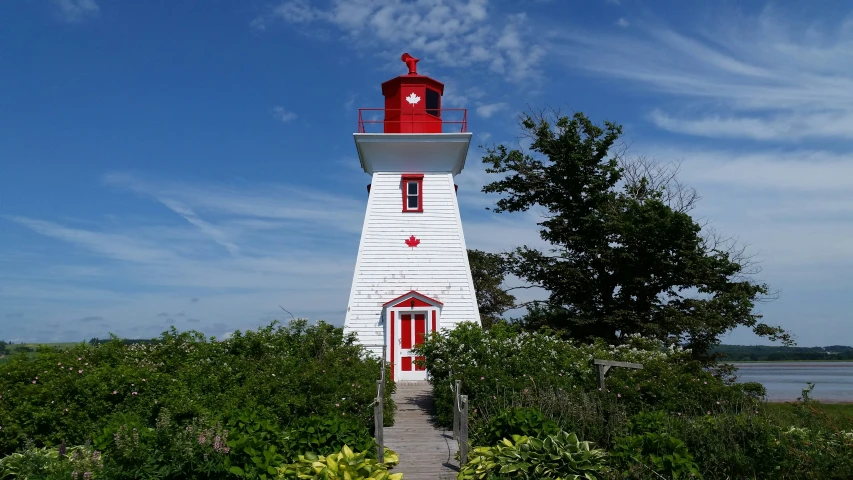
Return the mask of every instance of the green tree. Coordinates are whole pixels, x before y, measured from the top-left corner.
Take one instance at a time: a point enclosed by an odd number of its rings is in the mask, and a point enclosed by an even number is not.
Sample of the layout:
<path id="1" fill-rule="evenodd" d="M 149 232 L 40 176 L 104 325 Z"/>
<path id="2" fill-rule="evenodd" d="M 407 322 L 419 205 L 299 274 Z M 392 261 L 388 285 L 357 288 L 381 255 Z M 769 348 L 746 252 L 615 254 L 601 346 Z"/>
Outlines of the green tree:
<path id="1" fill-rule="evenodd" d="M 482 325 L 486 328 L 490 328 L 501 316 L 506 311 L 513 307 L 515 303 L 515 297 L 504 288 L 503 284 L 507 270 L 506 263 L 502 255 L 477 250 L 469 249 L 467 254 L 475 288 Z"/>
<path id="2" fill-rule="evenodd" d="M 520 124 L 531 142 L 528 153 L 502 145 L 488 149 L 483 160 L 489 173 L 504 176 L 484 186 L 483 192 L 500 194 L 494 212 L 539 211 L 544 219 L 539 224 L 541 238 L 552 246 L 546 251 L 524 246 L 504 255 L 510 272 L 548 292 L 548 299 L 531 303 L 525 321 L 530 328 L 547 326 L 577 339 L 598 338 L 617 343 L 626 335 L 638 333 L 684 344 L 701 357 L 717 344 L 721 335 L 739 326 L 751 327 L 757 335 L 791 341 L 785 330 L 762 323 L 754 308 L 757 302 L 768 297 L 768 286 L 751 280 L 748 257 L 726 246 L 716 234 L 706 234 L 687 212 L 698 197 L 670 191 L 671 184 L 635 168 L 628 172 L 619 164 L 623 151 L 618 152 L 622 126 L 609 122 L 599 127 L 580 112 L 572 116 L 523 114 Z"/>
<path id="3" fill-rule="evenodd" d="M 7 347 L 7 343 L 4 341 L 0 341 L 0 355 L 5 355 L 6 353 Z"/>

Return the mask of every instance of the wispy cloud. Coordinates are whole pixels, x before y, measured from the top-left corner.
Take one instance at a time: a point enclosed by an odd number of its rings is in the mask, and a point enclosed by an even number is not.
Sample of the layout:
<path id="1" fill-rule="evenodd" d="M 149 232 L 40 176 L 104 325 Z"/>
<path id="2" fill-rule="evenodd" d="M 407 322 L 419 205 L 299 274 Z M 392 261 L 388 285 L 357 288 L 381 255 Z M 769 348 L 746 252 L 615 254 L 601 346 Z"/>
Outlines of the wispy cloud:
<path id="1" fill-rule="evenodd" d="M 507 108 L 507 104 L 503 102 L 496 102 L 498 103 L 481 104 L 476 107 L 476 111 L 478 115 L 484 118 L 491 118 L 494 114 Z"/>
<path id="2" fill-rule="evenodd" d="M 815 29 L 769 6 L 754 16 L 745 16 L 733 11 L 720 12 L 719 17 L 709 19 L 706 25 L 688 35 L 653 22 L 641 24 L 622 34 L 568 29 L 554 35 L 553 53 L 566 61 L 568 65 L 596 74 L 630 81 L 659 93 L 694 100 L 692 108 L 673 115 L 657 109 L 650 117 L 659 127 L 681 133 L 714 137 L 738 137 L 765 140 L 820 138 L 849 138 L 853 111 L 853 45 L 853 23 L 849 18 L 840 20 L 833 28 Z"/>
<path id="3" fill-rule="evenodd" d="M 747 138 L 757 140 L 794 141 L 826 138 L 853 139 L 853 110 L 815 113 L 805 112 L 793 115 L 791 113 L 761 116 L 738 116 L 730 114 L 726 116 L 714 115 L 693 118 L 685 116 L 674 117 L 655 108 L 649 115 L 650 120 L 657 126 L 668 131 L 712 138 Z"/>
<path id="4" fill-rule="evenodd" d="M 297 118 L 297 115 L 281 106 L 276 106 L 271 109 L 272 116 L 280 121 L 285 122 L 289 122 Z"/>
<path id="5" fill-rule="evenodd" d="M 342 34 L 348 45 L 382 51 L 383 56 L 391 55 L 387 51 L 398 52 L 410 50 L 440 66 L 461 67 L 481 65 L 516 82 L 538 77 L 538 67 L 546 51 L 536 40 L 535 32 L 524 13 L 494 15 L 487 0 L 463 0 L 452 2 L 399 1 L 379 2 L 372 0 L 332 0 L 326 9 L 306 0 L 285 0 L 252 22 L 253 27 L 263 30 L 277 20 L 296 25 L 318 24 L 332 27 Z"/>
<path id="6" fill-rule="evenodd" d="M 624 17 L 620 17 L 615 23 L 615 25 L 624 28 L 626 28 L 630 26 L 630 22 Z"/>
<path id="7" fill-rule="evenodd" d="M 158 327 L 151 318 L 171 319 L 178 325 L 187 318 L 203 318 L 229 326 L 227 330 L 251 328 L 276 316 L 277 305 L 284 304 L 297 314 L 341 322 L 364 212 L 365 199 L 319 192 L 281 184 L 204 184 L 150 179 L 125 173 L 105 175 L 104 182 L 118 194 L 136 193 L 144 201 L 159 202 L 178 221 L 162 216 L 132 221 L 87 222 L 84 226 L 19 216 L 0 217 L 0 222 L 9 222 L 61 243 L 51 245 L 51 251 L 64 252 L 57 263 L 40 261 L 14 274 L 0 275 L 0 305 L 15 305 L 15 310 L 40 319 L 36 324 L 16 326 L 16 332 L 44 340 L 59 334 L 55 331 L 37 330 L 50 321 L 62 323 L 73 317 L 85 337 L 105 335 L 107 328 L 124 335 L 158 334 Z M 98 275 L 81 276 L 76 265 L 83 262 Z M 91 318 L 93 309 L 104 318 L 112 319 L 107 327 Z M 132 330 L 142 324 L 146 330 Z"/>
<path id="8" fill-rule="evenodd" d="M 57 6 L 64 20 L 71 22 L 75 22 L 97 15 L 100 9 L 98 4 L 93 0 L 54 0 L 55 5 Z"/>

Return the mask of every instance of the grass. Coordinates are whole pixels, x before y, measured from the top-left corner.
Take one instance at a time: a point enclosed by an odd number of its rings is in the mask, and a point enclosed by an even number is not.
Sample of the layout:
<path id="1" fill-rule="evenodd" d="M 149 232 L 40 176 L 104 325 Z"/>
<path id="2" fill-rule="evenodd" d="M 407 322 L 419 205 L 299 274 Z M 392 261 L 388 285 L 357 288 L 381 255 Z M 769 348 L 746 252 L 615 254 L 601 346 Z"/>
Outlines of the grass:
<path id="1" fill-rule="evenodd" d="M 827 423 L 840 430 L 853 430 L 853 403 L 821 403 L 815 402 L 805 406 L 813 413 L 826 419 Z M 769 413 L 778 418 L 781 424 L 786 424 L 794 426 L 806 426 L 800 413 L 801 406 L 794 403 L 768 403 L 766 405 Z"/>
<path id="2" fill-rule="evenodd" d="M 0 355 L 0 364 L 7 362 L 11 357 L 13 355 L 18 353 L 20 348 L 24 347 L 34 350 L 28 354 L 33 357 L 35 351 L 37 351 L 39 347 L 43 346 L 61 349 L 67 349 L 79 344 L 81 342 L 55 342 L 51 343 L 47 342 L 45 343 L 27 343 L 8 345 L 6 347 L 6 355 Z"/>

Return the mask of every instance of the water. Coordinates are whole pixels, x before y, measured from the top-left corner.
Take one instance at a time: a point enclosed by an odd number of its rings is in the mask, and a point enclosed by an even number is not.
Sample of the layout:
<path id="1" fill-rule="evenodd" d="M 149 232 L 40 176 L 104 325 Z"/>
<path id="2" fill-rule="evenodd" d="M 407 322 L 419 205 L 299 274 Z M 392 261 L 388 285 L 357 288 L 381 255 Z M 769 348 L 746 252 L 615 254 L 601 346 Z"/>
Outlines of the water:
<path id="1" fill-rule="evenodd" d="M 826 402 L 853 402 L 853 362 L 755 362 L 753 363 L 734 363 L 738 368 L 738 380 L 744 382 L 758 382 L 763 384 L 767 391 L 767 398 L 771 401 L 792 401 L 801 396 L 802 389 L 806 387 L 808 381 L 816 384 L 811 396 L 815 399 Z"/>

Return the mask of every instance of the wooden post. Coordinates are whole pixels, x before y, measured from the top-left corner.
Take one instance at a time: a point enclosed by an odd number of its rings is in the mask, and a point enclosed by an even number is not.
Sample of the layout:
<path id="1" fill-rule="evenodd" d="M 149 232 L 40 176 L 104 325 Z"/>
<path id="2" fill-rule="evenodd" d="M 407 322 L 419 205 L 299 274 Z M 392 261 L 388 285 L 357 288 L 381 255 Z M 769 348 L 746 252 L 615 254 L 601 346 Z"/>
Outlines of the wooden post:
<path id="1" fill-rule="evenodd" d="M 453 438 L 459 440 L 459 425 L 460 421 L 459 400 L 459 396 L 461 389 L 461 380 L 455 380 L 453 388 L 453 415 L 454 413 L 453 422 Z"/>
<path id="2" fill-rule="evenodd" d="M 384 413 L 383 409 L 384 399 L 384 385 L 382 380 L 377 380 L 377 387 L 378 395 L 374 411 L 375 419 L 376 431 L 375 435 L 377 444 L 377 458 L 380 463 L 384 463 Z"/>
<path id="3" fill-rule="evenodd" d="M 600 389 L 604 392 L 606 390 L 605 381 L 605 376 L 611 367 L 617 367 L 633 369 L 643 369 L 643 365 L 635 363 L 605 360 L 594 359 L 594 363 L 598 373 Z"/>
<path id="4" fill-rule="evenodd" d="M 460 429 L 459 447 L 460 451 L 460 468 L 468 462 L 468 395 L 461 395 Z"/>

